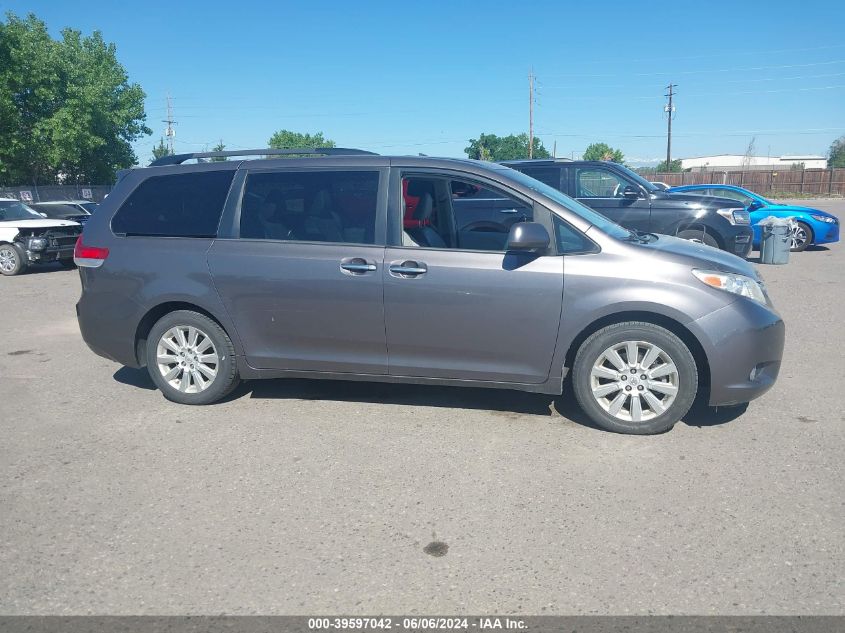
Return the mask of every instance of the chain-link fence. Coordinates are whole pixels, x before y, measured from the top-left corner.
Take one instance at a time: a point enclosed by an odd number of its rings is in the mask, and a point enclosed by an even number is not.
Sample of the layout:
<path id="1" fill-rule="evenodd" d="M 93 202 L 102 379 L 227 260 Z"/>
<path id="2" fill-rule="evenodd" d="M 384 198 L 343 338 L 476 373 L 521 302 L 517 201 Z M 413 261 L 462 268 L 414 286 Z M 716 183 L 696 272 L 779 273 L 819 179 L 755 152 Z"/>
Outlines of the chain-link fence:
<path id="1" fill-rule="evenodd" d="M 112 185 L 46 185 L 42 186 L 26 185 L 19 186 L 0 186 L 0 198 L 14 198 L 26 202 L 39 202 L 73 200 L 82 200 L 96 202 L 101 202 L 112 189 Z"/>

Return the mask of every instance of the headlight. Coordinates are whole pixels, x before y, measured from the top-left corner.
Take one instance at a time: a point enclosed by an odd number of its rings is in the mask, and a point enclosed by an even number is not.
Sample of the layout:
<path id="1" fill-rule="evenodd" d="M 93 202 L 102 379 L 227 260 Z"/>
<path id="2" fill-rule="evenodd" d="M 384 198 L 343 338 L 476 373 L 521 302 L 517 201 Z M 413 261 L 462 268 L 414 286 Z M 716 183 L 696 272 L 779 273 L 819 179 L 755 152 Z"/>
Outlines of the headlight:
<path id="1" fill-rule="evenodd" d="M 835 224 L 836 222 L 836 218 L 828 216 L 824 216 L 812 214 L 811 215 L 812 218 L 820 222 Z"/>
<path id="2" fill-rule="evenodd" d="M 715 271 L 694 269 L 693 272 L 694 276 L 707 285 L 722 290 L 750 298 L 761 303 L 766 303 L 766 298 L 761 286 L 756 280 L 746 276 L 738 274 Z"/>
<path id="3" fill-rule="evenodd" d="M 726 208 L 724 209 L 719 209 L 715 212 L 725 218 L 732 224 L 737 225 L 750 225 L 750 215 L 748 211 L 743 208 Z"/>
<path id="4" fill-rule="evenodd" d="M 27 246 L 28 250 L 36 251 L 45 249 L 48 244 L 47 239 L 42 237 L 33 237 L 28 239 Z"/>

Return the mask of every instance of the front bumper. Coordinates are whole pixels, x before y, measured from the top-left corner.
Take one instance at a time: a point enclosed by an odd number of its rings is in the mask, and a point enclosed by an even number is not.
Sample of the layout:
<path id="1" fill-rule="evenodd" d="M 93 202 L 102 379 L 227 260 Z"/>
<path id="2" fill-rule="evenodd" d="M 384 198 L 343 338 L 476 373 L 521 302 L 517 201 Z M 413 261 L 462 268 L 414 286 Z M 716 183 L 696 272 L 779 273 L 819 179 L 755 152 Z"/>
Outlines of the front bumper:
<path id="1" fill-rule="evenodd" d="M 779 315 L 770 307 L 745 298 L 740 298 L 732 303 L 687 325 L 702 344 L 710 366 L 710 390 L 709 405 L 714 406 L 725 406 L 745 403 L 761 396 L 773 386 L 778 376 L 782 358 L 785 335 L 785 325 Z"/>
<path id="2" fill-rule="evenodd" d="M 838 222 L 834 224 L 820 222 L 816 222 L 813 227 L 815 233 L 814 238 L 814 244 L 821 244 L 838 242 L 840 238 L 840 226 Z"/>
<path id="3" fill-rule="evenodd" d="M 739 257 L 746 258 L 752 250 L 753 233 L 749 226 L 748 231 L 744 231 L 736 234 L 732 237 L 728 246 L 728 250 Z"/>
<path id="4" fill-rule="evenodd" d="M 27 256 L 30 263 L 46 263 L 73 258 L 74 249 L 73 245 L 68 247 L 50 247 L 40 250 L 26 250 Z"/>

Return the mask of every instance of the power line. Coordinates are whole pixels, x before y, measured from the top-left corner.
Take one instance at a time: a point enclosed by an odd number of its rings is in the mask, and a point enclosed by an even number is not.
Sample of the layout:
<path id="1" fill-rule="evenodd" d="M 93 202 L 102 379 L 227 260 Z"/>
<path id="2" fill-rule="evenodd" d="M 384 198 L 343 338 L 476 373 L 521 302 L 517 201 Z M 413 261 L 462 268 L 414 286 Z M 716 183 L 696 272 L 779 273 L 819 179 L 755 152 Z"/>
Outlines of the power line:
<path id="1" fill-rule="evenodd" d="M 793 64 L 747 67 L 735 67 L 716 69 L 705 69 L 682 71 L 674 71 L 643 73 L 625 73 L 581 74 L 572 74 L 554 75 L 553 77 L 559 78 L 604 77 L 635 76 L 641 77 L 650 76 L 666 76 L 672 74 L 680 74 L 684 75 L 708 73 L 731 72 L 764 70 L 788 68 L 800 68 L 845 63 L 845 59 L 799 64 Z"/>
<path id="2" fill-rule="evenodd" d="M 838 44 L 815 47 L 796 48 L 784 49 L 756 50 L 733 50 L 722 52 L 712 52 L 704 55 L 684 56 L 673 56 L 673 60 L 711 59 L 715 57 L 735 57 L 745 55 L 747 56 L 768 55 L 780 53 L 790 53 L 827 50 L 845 47 L 845 44 Z M 656 62 L 666 62 L 665 57 L 658 57 L 654 58 L 647 58 L 631 59 L 625 60 L 631 63 Z M 605 64 L 606 60 L 586 60 L 578 62 L 581 64 Z"/>

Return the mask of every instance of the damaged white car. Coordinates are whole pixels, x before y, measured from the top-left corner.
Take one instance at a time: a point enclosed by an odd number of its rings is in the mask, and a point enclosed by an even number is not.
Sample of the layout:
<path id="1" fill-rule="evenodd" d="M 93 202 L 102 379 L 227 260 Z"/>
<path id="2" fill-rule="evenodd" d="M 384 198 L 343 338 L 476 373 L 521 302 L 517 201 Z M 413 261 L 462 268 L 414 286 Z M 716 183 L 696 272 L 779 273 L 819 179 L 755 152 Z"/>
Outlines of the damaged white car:
<path id="1" fill-rule="evenodd" d="M 9 198 L 0 198 L 0 274 L 10 276 L 23 273 L 31 265 L 58 261 L 65 267 L 73 267 L 73 254 L 75 243 L 82 230 L 80 223 L 67 220 L 48 219 L 22 202 Z"/>

